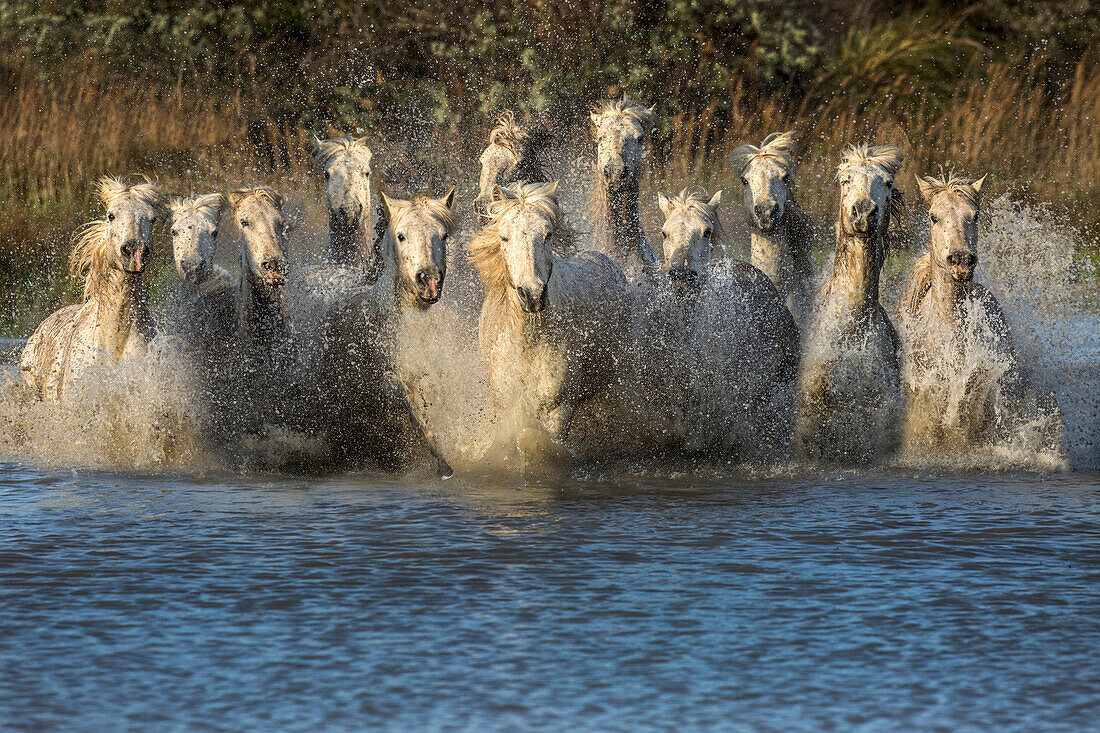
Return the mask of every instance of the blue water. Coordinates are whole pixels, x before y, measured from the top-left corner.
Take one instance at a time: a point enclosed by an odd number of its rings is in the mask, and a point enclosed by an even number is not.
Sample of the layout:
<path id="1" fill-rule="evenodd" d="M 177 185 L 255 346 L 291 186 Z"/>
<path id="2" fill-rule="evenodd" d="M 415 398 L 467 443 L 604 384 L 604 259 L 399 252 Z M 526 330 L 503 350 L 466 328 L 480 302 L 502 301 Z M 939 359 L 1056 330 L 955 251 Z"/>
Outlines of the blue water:
<path id="1" fill-rule="evenodd" d="M 1098 729 L 1100 716 L 1100 475 L 994 476 L 821 475 L 791 478 L 630 478 L 521 485 L 463 479 L 416 482 L 364 477 L 312 482 L 44 470 L 3 463 L 0 473 L 0 728 L 269 730 L 422 729 L 952 729 Z"/>

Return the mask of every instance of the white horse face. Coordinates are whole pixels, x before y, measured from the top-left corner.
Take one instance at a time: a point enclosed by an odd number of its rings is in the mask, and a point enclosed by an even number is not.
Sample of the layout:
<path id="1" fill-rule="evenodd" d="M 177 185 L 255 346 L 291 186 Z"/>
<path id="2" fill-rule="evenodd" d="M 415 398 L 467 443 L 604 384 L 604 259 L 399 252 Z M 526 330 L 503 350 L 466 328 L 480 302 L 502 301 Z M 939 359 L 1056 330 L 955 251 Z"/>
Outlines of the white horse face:
<path id="1" fill-rule="evenodd" d="M 399 280 L 406 291 L 414 296 L 418 305 L 426 308 L 441 299 L 447 268 L 446 246 L 450 235 L 450 228 L 441 213 L 446 212 L 453 216 L 456 190 L 452 188 L 442 197 L 422 202 L 402 201 L 383 196 L 390 213 L 395 259 Z"/>
<path id="2" fill-rule="evenodd" d="M 763 156 L 751 159 L 742 173 L 740 180 L 742 184 L 744 202 L 751 219 L 757 228 L 766 233 L 774 230 L 783 218 L 790 189 L 790 171 L 778 158 Z"/>
<path id="3" fill-rule="evenodd" d="M 637 179 L 640 174 L 642 163 L 645 131 L 641 122 L 628 115 L 592 113 L 591 118 L 596 130 L 597 150 L 596 168 L 602 177 L 609 191 L 623 191 Z"/>
<path id="4" fill-rule="evenodd" d="M 864 238 L 870 238 L 883 231 L 888 222 L 889 210 L 894 184 L 893 176 L 880 166 L 869 163 L 845 165 L 841 170 L 839 179 L 841 200 L 839 218 L 842 231 L 845 235 Z"/>
<path id="5" fill-rule="evenodd" d="M 156 209 L 148 203 L 132 195 L 123 195 L 114 199 L 107 208 L 107 249 L 115 257 L 115 264 L 118 268 L 131 273 L 142 273 L 148 262 L 153 232 L 153 227 L 158 215 Z"/>
<path id="6" fill-rule="evenodd" d="M 371 201 L 370 184 L 372 153 L 365 145 L 351 149 L 337 152 L 328 157 L 324 165 L 323 174 L 325 179 L 326 197 L 330 214 L 344 217 L 354 222 L 368 214 Z"/>
<path id="7" fill-rule="evenodd" d="M 954 281 L 965 282 L 972 280 L 978 260 L 977 239 L 979 208 L 976 197 L 973 202 L 962 195 L 950 190 L 943 190 L 931 196 L 930 209 L 930 242 L 929 249 L 935 262 L 940 266 L 946 267 Z M 970 184 L 976 193 L 980 192 L 984 178 Z"/>
<path id="8" fill-rule="evenodd" d="M 183 281 L 198 284 L 206 281 L 211 276 L 221 213 L 220 203 L 221 195 L 213 194 L 212 206 L 208 209 L 185 209 L 172 212 L 171 235 L 174 260 L 178 274 Z"/>
<path id="9" fill-rule="evenodd" d="M 720 190 L 703 206 L 688 206 L 658 193 L 658 203 L 665 217 L 662 229 L 664 256 L 663 272 L 667 272 L 676 291 L 681 294 L 697 288 L 705 279 L 711 259 L 716 228 L 717 207 L 722 199 Z"/>
<path id="10" fill-rule="evenodd" d="M 520 206 L 507 211 L 497 221 L 497 228 L 500 236 L 502 253 L 509 282 L 515 290 L 521 309 L 529 313 L 541 312 L 547 305 L 547 285 L 553 270 L 552 240 L 554 227 L 550 219 L 540 211 Z"/>
<path id="11" fill-rule="evenodd" d="M 242 251 L 243 261 L 251 278 L 270 287 L 277 287 L 283 284 L 287 270 L 286 239 L 289 226 L 278 205 L 264 196 L 252 195 L 242 200 L 235 208 L 235 218 L 245 240 Z"/>

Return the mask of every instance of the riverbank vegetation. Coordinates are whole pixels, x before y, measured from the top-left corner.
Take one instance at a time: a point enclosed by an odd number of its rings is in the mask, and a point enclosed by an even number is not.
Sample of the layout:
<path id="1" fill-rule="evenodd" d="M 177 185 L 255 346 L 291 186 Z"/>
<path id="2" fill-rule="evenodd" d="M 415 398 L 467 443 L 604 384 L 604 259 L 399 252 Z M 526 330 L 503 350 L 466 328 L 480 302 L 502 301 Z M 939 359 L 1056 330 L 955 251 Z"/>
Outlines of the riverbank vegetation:
<path id="1" fill-rule="evenodd" d="M 898 143 L 908 156 L 900 184 L 917 199 L 913 175 L 952 165 L 967 173 L 990 173 L 994 192 L 1008 189 L 1066 212 L 1090 242 L 1100 218 L 1100 81 L 1097 52 L 1100 2 L 995 0 L 967 5 L 909 1 L 883 6 L 869 2 L 752 0 L 492 0 L 353 3 L 283 0 L 256 6 L 170 0 L 136 0 L 129 2 L 0 2 L 0 331 L 18 334 L 75 291 L 63 267 L 72 230 L 93 213 L 92 184 L 101 173 L 148 172 L 180 193 L 252 182 L 293 182 L 311 192 L 306 144 L 313 133 L 364 132 L 382 152 L 377 162 L 396 183 L 430 179 L 433 170 L 475 181 L 476 156 L 492 117 L 507 107 L 550 128 L 571 155 L 584 148 L 589 104 L 624 92 L 656 106 L 659 120 L 647 168 L 662 182 L 732 186 L 725 153 L 779 129 L 798 129 L 807 162 L 799 179 L 806 208 L 823 221 L 831 215 L 831 171 L 844 144 L 859 140 Z"/>

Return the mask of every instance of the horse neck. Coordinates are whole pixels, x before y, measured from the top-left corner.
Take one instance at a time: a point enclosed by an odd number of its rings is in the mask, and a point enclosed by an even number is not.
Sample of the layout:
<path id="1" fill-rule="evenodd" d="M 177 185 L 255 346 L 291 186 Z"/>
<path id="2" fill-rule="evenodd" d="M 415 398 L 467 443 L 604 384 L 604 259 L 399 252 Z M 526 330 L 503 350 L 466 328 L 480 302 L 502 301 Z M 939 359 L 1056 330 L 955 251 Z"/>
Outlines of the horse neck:
<path id="1" fill-rule="evenodd" d="M 836 251 L 834 257 L 833 270 L 826 284 L 826 292 L 841 299 L 846 306 L 854 312 L 862 312 L 878 302 L 880 280 L 884 257 L 884 246 L 881 233 L 877 233 L 868 241 L 843 234 L 838 227 Z"/>
<path id="2" fill-rule="evenodd" d="M 941 318 L 951 322 L 955 322 L 959 313 L 958 307 L 965 299 L 970 288 L 970 283 L 965 283 L 954 280 L 947 269 L 941 266 L 933 259 L 931 264 L 930 283 L 926 299 L 934 313 Z"/>
<path id="3" fill-rule="evenodd" d="M 256 280 L 244 264 L 244 274 L 241 279 L 239 303 L 240 311 L 240 326 L 243 336 L 250 340 L 262 342 L 269 341 L 285 333 L 287 322 L 283 292 L 282 288 L 271 288 Z"/>
<path id="4" fill-rule="evenodd" d="M 609 253 L 615 260 L 626 262 L 632 256 L 639 255 L 644 238 L 639 211 L 639 181 L 635 176 L 624 191 L 609 191 L 604 182 L 603 187 L 603 213 L 607 228 Z"/>
<path id="5" fill-rule="evenodd" d="M 789 230 L 784 220 L 772 232 L 766 232 L 753 228 L 751 233 L 750 256 L 751 263 L 763 272 L 774 282 L 782 282 L 788 279 L 793 267 L 789 237 Z"/>
<path id="6" fill-rule="evenodd" d="M 147 287 L 142 276 L 113 268 L 106 274 L 103 287 L 98 290 L 93 297 L 95 305 L 95 327 L 94 338 L 97 346 L 102 349 L 117 352 L 122 350 L 131 336 L 137 334 L 149 339 L 152 334 L 152 320 L 149 312 Z"/>

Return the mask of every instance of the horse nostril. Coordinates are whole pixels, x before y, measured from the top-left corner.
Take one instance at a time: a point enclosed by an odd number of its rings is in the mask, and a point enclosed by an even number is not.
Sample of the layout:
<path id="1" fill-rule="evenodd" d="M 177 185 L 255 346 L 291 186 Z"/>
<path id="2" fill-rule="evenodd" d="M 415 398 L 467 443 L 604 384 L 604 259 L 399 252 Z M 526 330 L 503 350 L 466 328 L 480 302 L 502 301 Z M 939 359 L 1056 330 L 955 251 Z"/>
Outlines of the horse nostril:
<path id="1" fill-rule="evenodd" d="M 266 260 L 261 263 L 261 268 L 268 272 L 278 272 L 280 265 L 279 261 L 274 259 L 269 259 L 271 260 Z"/>

